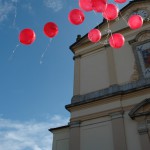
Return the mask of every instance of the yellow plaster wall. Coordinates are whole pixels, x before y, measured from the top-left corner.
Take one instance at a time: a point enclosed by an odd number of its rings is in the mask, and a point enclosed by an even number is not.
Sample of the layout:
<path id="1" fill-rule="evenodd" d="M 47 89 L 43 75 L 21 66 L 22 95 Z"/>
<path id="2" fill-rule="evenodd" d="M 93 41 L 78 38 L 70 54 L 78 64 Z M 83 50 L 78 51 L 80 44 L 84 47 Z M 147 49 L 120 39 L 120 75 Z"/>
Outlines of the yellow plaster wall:
<path id="1" fill-rule="evenodd" d="M 107 62 L 106 51 L 104 50 L 91 54 L 87 55 L 82 57 L 80 63 L 80 93 L 81 95 L 84 94 L 94 91 L 96 91 L 105 88 L 109 86 L 108 68 Z"/>

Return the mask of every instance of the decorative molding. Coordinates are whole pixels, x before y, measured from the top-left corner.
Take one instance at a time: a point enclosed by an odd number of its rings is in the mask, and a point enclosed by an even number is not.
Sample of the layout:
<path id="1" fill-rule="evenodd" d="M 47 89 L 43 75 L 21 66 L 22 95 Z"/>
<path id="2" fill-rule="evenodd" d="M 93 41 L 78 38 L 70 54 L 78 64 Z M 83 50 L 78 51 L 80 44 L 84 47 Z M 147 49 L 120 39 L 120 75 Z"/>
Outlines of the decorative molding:
<path id="1" fill-rule="evenodd" d="M 81 121 L 71 121 L 69 124 L 70 128 L 79 127 L 80 127 Z"/>
<path id="2" fill-rule="evenodd" d="M 57 128 L 52 128 L 48 129 L 49 131 L 53 133 L 55 131 L 66 129 L 70 128 L 69 127 L 69 125 L 64 125 L 66 126 L 55 127 Z"/>
<path id="3" fill-rule="evenodd" d="M 112 120 L 114 119 L 123 118 L 124 111 L 118 111 L 120 112 L 111 113 L 110 115 Z"/>
<path id="4" fill-rule="evenodd" d="M 145 30 L 141 32 L 136 35 L 135 40 L 136 42 L 140 42 L 145 41 L 150 39 L 150 30 Z"/>
<path id="5" fill-rule="evenodd" d="M 110 119 L 110 114 L 117 112 L 121 111 L 120 112 L 123 110 L 121 108 L 117 108 L 115 109 L 109 110 L 101 112 L 88 114 L 89 115 L 84 115 L 73 118 L 69 119 L 72 121 L 76 121 L 80 120 L 81 122 L 84 121 L 95 119 L 103 117 L 109 117 Z"/>
<path id="6" fill-rule="evenodd" d="M 138 129 L 138 131 L 140 135 L 147 134 L 148 133 L 148 129 L 146 128 L 142 128 Z"/>
<path id="7" fill-rule="evenodd" d="M 131 40 L 127 42 L 131 45 L 137 41 L 134 39 Z"/>
<path id="8" fill-rule="evenodd" d="M 112 121 L 112 130 L 113 136 L 114 150 L 127 150 L 126 138 L 125 131 L 125 126 L 124 121 L 122 115 L 123 112 L 119 112 L 113 116 Z"/>
<path id="9" fill-rule="evenodd" d="M 129 83 L 128 83 L 121 85 L 114 85 L 104 89 L 94 92 L 89 93 L 84 95 L 79 95 L 73 96 L 72 101 L 71 99 L 71 104 L 65 106 L 66 109 L 69 110 L 69 108 L 80 105 L 87 103 L 88 103 L 101 100 L 107 98 L 112 97 L 113 95 L 113 97 L 118 95 L 127 94 L 134 91 L 135 92 L 139 90 L 146 89 L 146 88 L 150 88 L 150 78 L 146 78 L 148 79 L 140 79 L 140 80 Z"/>
<path id="10" fill-rule="evenodd" d="M 130 45 L 131 45 L 138 42 L 142 42 L 150 39 L 150 30 L 145 30 L 137 34 L 135 38 L 129 41 L 128 41 Z"/>
<path id="11" fill-rule="evenodd" d="M 139 124 L 138 127 L 138 131 L 140 135 L 147 134 L 148 133 L 148 129 L 145 123 L 146 122 L 143 122 Z"/>
<path id="12" fill-rule="evenodd" d="M 90 114 L 86 115 L 79 116 L 75 117 L 71 117 L 70 120 L 72 122 L 80 120 L 82 123 L 82 121 L 86 121 L 88 120 L 100 118 L 105 117 L 109 117 L 109 119 L 111 115 L 112 116 L 111 114 L 116 114 L 116 117 L 114 116 L 113 116 L 114 120 L 116 118 L 116 120 L 118 116 L 118 118 L 124 118 L 120 116 L 122 115 L 120 114 L 119 116 L 118 112 L 122 113 L 120 112 L 125 112 L 130 111 L 133 107 L 133 105 L 128 105 L 130 106 L 126 106 L 122 108 L 123 107 L 118 107 L 114 109 L 104 111 Z M 80 109 L 82 109 L 81 107 Z"/>
<path id="13" fill-rule="evenodd" d="M 150 76 L 150 69 L 148 60 L 149 56 L 150 42 L 150 30 L 145 30 L 143 31 L 142 31 L 136 35 L 134 39 L 130 40 L 129 43 L 133 48 L 133 52 L 135 57 L 136 64 L 135 62 L 135 69 L 132 77 L 143 79 L 141 78 L 149 78 Z M 138 77 L 137 75 L 138 73 Z"/>
<path id="14" fill-rule="evenodd" d="M 133 68 L 134 70 L 132 75 L 131 76 L 130 80 L 131 82 L 136 81 L 139 79 L 139 75 L 136 63 L 134 63 L 134 67 Z"/>
<path id="15" fill-rule="evenodd" d="M 137 117 L 145 116 L 150 115 L 150 111 L 148 110 L 149 111 L 144 111 L 144 110 L 143 108 L 143 112 L 139 111 L 139 110 L 147 105 L 150 105 L 150 98 L 148 99 L 146 99 L 142 101 L 142 102 L 138 104 L 129 112 L 129 117 L 130 115 L 131 119 L 135 119 Z"/>
<path id="16" fill-rule="evenodd" d="M 136 6 L 132 9 L 130 10 L 129 8 L 129 11 L 126 16 L 127 21 L 128 19 L 131 15 L 136 14 L 141 15 L 143 18 L 144 16 L 143 17 L 142 14 L 138 12 L 141 10 L 142 10 L 146 11 L 147 15 L 148 16 L 145 16 L 147 18 L 144 18 L 144 22 L 149 16 L 149 12 L 150 14 L 148 7 L 144 6 L 146 7 L 139 7 L 138 5 Z"/>
<path id="17" fill-rule="evenodd" d="M 73 59 L 74 60 L 82 57 L 80 56 L 82 55 L 76 55 L 78 56 L 74 56 Z"/>

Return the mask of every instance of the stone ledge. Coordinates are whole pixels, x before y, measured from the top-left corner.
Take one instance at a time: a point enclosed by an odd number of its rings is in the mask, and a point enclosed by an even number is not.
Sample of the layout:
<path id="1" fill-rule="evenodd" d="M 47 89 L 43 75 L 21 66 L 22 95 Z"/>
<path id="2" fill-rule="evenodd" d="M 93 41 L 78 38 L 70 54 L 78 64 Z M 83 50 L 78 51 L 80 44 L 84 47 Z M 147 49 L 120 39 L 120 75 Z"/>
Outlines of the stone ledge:
<path id="1" fill-rule="evenodd" d="M 150 78 L 146 78 L 148 79 L 140 79 L 140 80 L 129 83 L 122 85 L 113 85 L 109 87 L 108 88 L 93 92 L 83 95 L 79 95 L 73 96 L 71 100 L 71 104 L 65 106 L 66 108 L 66 109 L 70 107 L 79 105 L 91 102 L 98 100 L 99 100 L 110 97 L 119 95 L 120 94 L 125 94 L 133 92 L 133 91 L 137 91 L 142 89 L 149 88 L 150 86 Z"/>

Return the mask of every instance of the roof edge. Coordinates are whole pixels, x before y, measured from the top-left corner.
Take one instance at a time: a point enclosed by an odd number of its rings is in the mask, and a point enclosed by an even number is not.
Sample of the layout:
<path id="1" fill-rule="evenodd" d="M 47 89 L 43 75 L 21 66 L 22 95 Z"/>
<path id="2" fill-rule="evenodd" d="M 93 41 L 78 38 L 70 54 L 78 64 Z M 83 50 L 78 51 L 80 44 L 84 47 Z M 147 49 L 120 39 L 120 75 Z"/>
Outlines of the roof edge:
<path id="1" fill-rule="evenodd" d="M 68 125 L 63 125 L 65 126 L 55 127 L 57 128 L 53 128 L 47 129 L 51 132 L 52 132 L 56 130 L 68 128 L 70 126 Z"/>
<path id="2" fill-rule="evenodd" d="M 75 53 L 73 49 L 73 48 L 77 43 L 81 42 L 81 40 L 85 38 L 86 36 L 87 38 L 88 33 L 86 33 L 86 34 L 75 42 L 71 45 L 70 44 L 69 49 L 74 53 Z M 120 10 L 120 12 L 121 12 L 132 4 L 137 2 L 141 2 L 146 1 L 148 0 L 133 0 L 131 1 Z M 100 24 L 95 27 L 96 28 L 100 28 L 103 24 L 107 22 L 106 18 L 105 20 L 104 18 L 103 20 Z"/>

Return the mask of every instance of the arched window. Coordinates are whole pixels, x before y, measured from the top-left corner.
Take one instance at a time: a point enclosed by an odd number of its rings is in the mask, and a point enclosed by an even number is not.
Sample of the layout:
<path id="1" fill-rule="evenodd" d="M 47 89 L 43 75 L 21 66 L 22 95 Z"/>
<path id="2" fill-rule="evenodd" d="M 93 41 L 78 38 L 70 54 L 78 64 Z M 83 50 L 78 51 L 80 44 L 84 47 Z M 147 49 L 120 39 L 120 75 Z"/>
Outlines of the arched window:
<path id="1" fill-rule="evenodd" d="M 135 39 L 134 39 L 129 42 L 133 47 L 133 49 L 135 56 L 137 67 L 137 69 L 139 73 L 139 77 L 142 78 L 150 78 L 150 30 L 146 30 L 141 32 L 136 35 Z"/>

